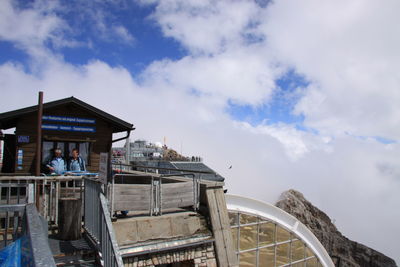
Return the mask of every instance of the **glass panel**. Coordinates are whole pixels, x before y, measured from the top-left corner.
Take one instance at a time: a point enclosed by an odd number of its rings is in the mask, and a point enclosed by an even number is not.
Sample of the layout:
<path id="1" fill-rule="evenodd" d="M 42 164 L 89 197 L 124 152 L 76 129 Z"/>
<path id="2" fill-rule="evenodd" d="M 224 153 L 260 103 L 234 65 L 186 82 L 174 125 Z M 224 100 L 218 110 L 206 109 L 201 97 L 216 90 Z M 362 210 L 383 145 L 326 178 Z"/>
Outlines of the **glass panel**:
<path id="1" fill-rule="evenodd" d="M 316 259 L 315 257 L 306 261 L 306 266 L 309 267 L 317 267 L 318 265 L 317 257 Z"/>
<path id="2" fill-rule="evenodd" d="M 280 265 L 288 264 L 290 261 L 290 243 L 286 243 L 286 244 L 277 245 L 276 250 L 276 256 L 277 266 L 282 266 Z"/>
<path id="3" fill-rule="evenodd" d="M 79 146 L 80 155 L 85 162 L 86 165 L 88 165 L 88 160 L 89 148 L 89 143 L 87 142 L 83 142 L 85 143 L 80 143 Z"/>
<path id="4" fill-rule="evenodd" d="M 274 263 L 275 247 L 273 246 L 271 247 L 259 249 L 259 267 L 274 267 Z"/>
<path id="5" fill-rule="evenodd" d="M 258 221 L 258 218 L 256 216 L 244 214 L 242 212 L 240 215 L 240 224 L 243 224 L 254 223 Z"/>
<path id="6" fill-rule="evenodd" d="M 244 226 L 240 227 L 240 250 L 245 250 L 258 247 L 257 246 L 257 225 L 253 225 L 249 226 Z"/>
<path id="7" fill-rule="evenodd" d="M 69 151 L 68 150 L 69 156 L 70 157 L 72 157 L 72 151 L 74 148 L 78 148 L 78 149 L 80 148 L 75 145 L 77 144 L 73 142 L 69 142 L 71 143 L 68 143 L 68 147 Z"/>
<path id="8" fill-rule="evenodd" d="M 64 149 L 65 151 L 64 142 L 57 142 L 57 148 L 61 149 L 63 153 L 65 152 Z"/>
<path id="9" fill-rule="evenodd" d="M 46 164 L 46 163 L 52 159 L 53 155 L 53 142 L 43 142 L 42 146 L 42 163 Z"/>
<path id="10" fill-rule="evenodd" d="M 305 267 L 305 261 L 301 261 L 303 262 L 299 262 L 297 263 L 291 264 L 291 267 Z"/>
<path id="11" fill-rule="evenodd" d="M 306 247 L 306 257 L 310 257 L 315 255 L 314 254 L 312 251 L 309 247 Z"/>
<path id="12" fill-rule="evenodd" d="M 298 240 L 292 242 L 291 253 L 292 257 L 292 261 L 296 261 L 300 260 L 304 258 L 305 251 L 305 247 L 302 241 Z"/>
<path id="13" fill-rule="evenodd" d="M 279 226 L 277 226 L 277 242 L 281 242 L 290 240 L 290 232 L 289 232 L 285 229 Z"/>
<path id="14" fill-rule="evenodd" d="M 274 243 L 275 239 L 275 224 L 270 222 L 268 223 L 263 223 L 259 225 L 259 246 L 262 246 Z"/>
<path id="15" fill-rule="evenodd" d="M 238 229 L 240 228 L 232 228 L 231 231 L 232 233 L 233 243 L 235 251 L 238 251 L 238 239 L 237 241 L 238 235 Z"/>
<path id="16" fill-rule="evenodd" d="M 229 215 L 230 225 L 233 226 L 238 225 L 238 213 L 236 212 L 229 212 L 228 215 Z"/>
<path id="17" fill-rule="evenodd" d="M 239 266 L 242 267 L 252 267 L 256 266 L 256 255 L 257 257 L 256 251 L 250 251 L 252 252 L 248 252 L 240 253 L 240 262 Z"/>

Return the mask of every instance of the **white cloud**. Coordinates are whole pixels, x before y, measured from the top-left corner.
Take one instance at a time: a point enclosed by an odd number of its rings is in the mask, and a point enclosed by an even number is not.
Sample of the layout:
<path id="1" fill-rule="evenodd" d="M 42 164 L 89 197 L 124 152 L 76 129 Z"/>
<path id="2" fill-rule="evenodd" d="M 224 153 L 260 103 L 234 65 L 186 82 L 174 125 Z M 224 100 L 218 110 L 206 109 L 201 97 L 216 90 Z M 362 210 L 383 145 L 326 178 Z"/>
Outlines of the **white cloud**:
<path id="1" fill-rule="evenodd" d="M 27 9 L 20 9 L 16 6 L 16 2 L 6 0 L 0 2 L 0 40 L 12 42 L 31 55 L 43 55 L 44 44 L 49 41 L 58 46 L 71 46 L 75 45 L 75 42 L 64 39 L 60 36 L 62 31 L 68 30 L 67 24 L 55 14 L 54 10 L 56 9 L 55 3 L 49 3 L 49 5 L 43 5 L 39 2 L 31 8 Z"/>
<path id="2" fill-rule="evenodd" d="M 133 36 L 131 35 L 127 29 L 123 26 L 119 25 L 120 26 L 115 26 L 114 25 L 113 30 L 116 36 L 120 38 L 123 42 L 130 43 L 132 43 L 134 40 Z"/>
<path id="3" fill-rule="evenodd" d="M 191 0 L 193 1 L 177 0 L 169 0 L 167 1 L 159 1 L 157 5 L 156 10 L 152 17 L 158 22 L 166 36 L 175 38 L 194 54 L 214 54 L 222 52 L 229 47 L 243 44 L 245 40 L 244 34 L 249 33 L 251 25 L 255 22 L 253 18 L 257 18 L 258 9 L 256 3 L 251 1 L 217 1 L 211 0 L 205 1 Z"/>
<path id="4" fill-rule="evenodd" d="M 400 44 L 400 29 L 394 26 L 399 23 L 396 11 L 400 6 L 399 1 L 388 1 L 384 3 L 373 1 L 339 1 L 322 3 L 311 1 L 276 1 L 267 10 L 265 15 L 266 19 L 258 29 L 266 35 L 270 47 L 281 61 L 293 66 L 313 83 L 306 94 L 297 107 L 296 111 L 305 115 L 305 123 L 309 126 L 328 132 L 350 132 L 356 135 L 381 136 L 398 140 L 400 136 L 400 131 L 397 126 L 400 122 L 400 94 L 398 89 L 400 80 L 400 74 L 396 71 L 400 66 L 400 55 L 397 50 Z M 320 104 L 316 108 L 315 101 Z"/>
<path id="5" fill-rule="evenodd" d="M 256 46 L 254 46 L 237 49 L 213 56 L 201 56 L 197 57 L 189 56 L 176 61 L 167 60 L 155 62 L 149 66 L 143 75 L 148 82 L 155 83 L 167 83 L 173 87 L 191 91 L 191 90 L 223 100 L 223 102 L 230 100 L 240 104 L 247 104 L 258 105 L 264 103 L 271 97 L 272 92 L 275 87 L 275 80 L 280 74 L 281 70 L 277 67 L 270 64 L 265 60 L 270 56 Z"/>

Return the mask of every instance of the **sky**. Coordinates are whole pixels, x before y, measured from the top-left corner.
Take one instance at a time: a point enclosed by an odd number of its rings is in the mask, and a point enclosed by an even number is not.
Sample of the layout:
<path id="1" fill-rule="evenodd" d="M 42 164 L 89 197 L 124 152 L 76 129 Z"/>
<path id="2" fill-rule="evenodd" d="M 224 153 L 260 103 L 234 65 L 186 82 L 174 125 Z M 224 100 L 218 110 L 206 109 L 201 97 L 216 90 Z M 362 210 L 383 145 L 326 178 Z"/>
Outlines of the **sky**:
<path id="1" fill-rule="evenodd" d="M 73 96 L 136 125 L 132 139 L 144 139 L 154 142 L 166 140 L 168 145 L 188 156 L 199 155 L 211 167 L 225 177 L 229 193 L 242 195 L 271 203 L 275 202 L 283 191 L 293 188 L 303 193 L 308 200 L 328 214 L 345 236 L 378 250 L 400 262 L 398 239 L 400 235 L 400 165 L 400 72 L 400 32 L 399 1 L 347 0 L 328 1 L 308 0 L 289 1 L 209 0 L 166 0 L 130 1 L 126 0 L 84 1 L 20 1 L 2 0 L 0 6 L 0 113 L 36 104 L 39 91 L 43 91 L 45 102 Z"/>

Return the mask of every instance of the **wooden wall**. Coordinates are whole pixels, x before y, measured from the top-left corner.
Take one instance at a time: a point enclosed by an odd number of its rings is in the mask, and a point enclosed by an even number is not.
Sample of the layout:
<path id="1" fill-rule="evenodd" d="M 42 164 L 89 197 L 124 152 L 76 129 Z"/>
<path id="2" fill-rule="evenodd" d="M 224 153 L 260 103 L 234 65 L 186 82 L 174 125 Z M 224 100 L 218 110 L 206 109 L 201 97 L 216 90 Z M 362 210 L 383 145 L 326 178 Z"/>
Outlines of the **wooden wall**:
<path id="1" fill-rule="evenodd" d="M 42 132 L 42 140 L 46 142 L 46 138 L 51 139 L 57 138 L 60 141 L 67 140 L 84 140 L 93 141 L 90 153 L 90 165 L 87 166 L 88 171 L 94 172 L 98 172 L 100 155 L 101 152 L 110 152 L 112 144 L 112 130 L 111 126 L 108 122 L 80 107 L 72 103 L 50 109 L 46 109 L 43 111 L 43 115 L 51 115 L 69 117 L 74 117 L 92 119 L 96 120 L 96 124 L 82 124 L 61 122 L 45 121 L 42 123 L 47 124 L 55 124 L 96 127 L 95 133 L 85 132 L 74 132 L 66 131 L 44 130 Z M 23 161 L 22 170 L 16 170 L 16 172 L 25 173 L 35 173 L 35 161 L 37 126 L 37 114 L 35 113 L 19 118 L 16 129 L 16 135 L 22 135 L 29 136 L 29 143 L 17 143 L 17 149 L 23 149 Z"/>

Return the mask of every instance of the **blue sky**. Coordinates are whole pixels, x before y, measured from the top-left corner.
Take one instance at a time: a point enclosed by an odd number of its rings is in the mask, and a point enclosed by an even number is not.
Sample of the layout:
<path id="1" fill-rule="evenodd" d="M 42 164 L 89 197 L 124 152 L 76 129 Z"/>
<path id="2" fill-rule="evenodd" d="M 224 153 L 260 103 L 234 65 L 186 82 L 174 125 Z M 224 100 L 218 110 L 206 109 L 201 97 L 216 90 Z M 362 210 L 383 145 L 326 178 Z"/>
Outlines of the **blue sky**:
<path id="1" fill-rule="evenodd" d="M 230 192 L 274 203 L 281 192 L 290 188 L 297 189 L 336 220 L 336 225 L 349 237 L 379 250 L 399 260 L 397 248 L 400 222 L 398 189 L 400 185 L 399 149 L 400 131 L 400 77 L 398 71 L 400 67 L 400 32 L 398 11 L 400 6 L 399 1 L 338 1 L 322 2 L 317 0 L 281 1 L 215 0 L 61 1 L 40 0 L 36 1 L 2 0 L 0 4 L 0 83 L 1 97 L 0 113 L 36 104 L 38 90 L 44 91 L 45 101 L 74 96 L 134 124 L 136 129 L 131 138 L 141 138 L 156 142 L 166 138 L 170 146 L 183 149 L 184 154 L 201 156 L 213 168 L 227 178 L 227 186 Z M 381 231 L 376 232 L 376 225 L 385 225 Z"/>
<path id="2" fill-rule="evenodd" d="M 45 48 L 62 57 L 65 62 L 75 65 L 84 65 L 93 60 L 100 60 L 111 66 L 123 67 L 139 80 L 140 75 L 150 63 L 161 59 L 177 60 L 190 55 L 190 52 L 175 39 L 164 35 L 160 26 L 151 17 L 157 5 L 152 4 L 148 5 L 131 2 L 126 2 L 116 5 L 111 2 L 84 3 L 78 2 L 62 1 L 60 6 L 56 10 L 56 14 L 66 22 L 68 28 L 62 29 L 67 40 L 74 40 L 75 45 L 60 47 L 51 42 L 45 42 Z M 247 122 L 253 125 L 264 123 L 268 124 L 285 123 L 293 124 L 300 129 L 305 129 L 302 125 L 303 115 L 294 115 L 292 111 L 301 94 L 301 88 L 307 87 L 306 79 L 291 69 L 275 79 L 275 87 L 270 101 L 261 102 L 256 105 L 239 103 L 229 100 L 226 109 L 228 113 L 233 119 Z M 1 52 L 0 57 L 0 64 L 10 61 L 23 63 L 27 67 L 32 58 L 19 47 L 8 41 L 0 41 Z M 120 40 L 114 35 L 107 33 L 109 27 L 123 27 L 132 39 L 129 40 Z M 28 9 L 34 6 L 33 2 L 21 3 L 14 3 L 22 9 Z M 103 24 L 105 29 L 96 29 L 96 23 Z M 252 36 L 244 37 L 249 43 L 253 43 Z"/>

